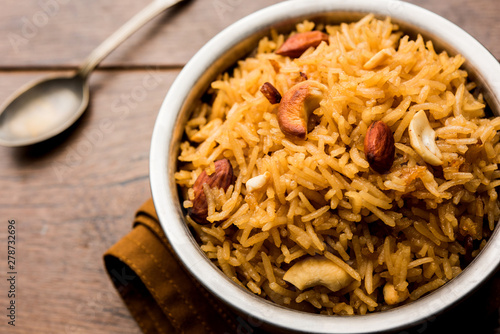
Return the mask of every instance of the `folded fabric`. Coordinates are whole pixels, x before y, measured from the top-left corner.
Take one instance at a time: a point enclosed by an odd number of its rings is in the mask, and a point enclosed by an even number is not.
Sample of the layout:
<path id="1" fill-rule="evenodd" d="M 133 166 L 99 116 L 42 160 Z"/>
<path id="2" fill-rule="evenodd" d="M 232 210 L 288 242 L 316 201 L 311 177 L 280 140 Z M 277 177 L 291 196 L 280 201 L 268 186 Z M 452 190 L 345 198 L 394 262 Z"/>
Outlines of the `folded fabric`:
<path id="1" fill-rule="evenodd" d="M 116 288 L 130 312 L 144 333 L 182 333 L 195 334 L 208 333 L 221 334 L 266 333 L 259 328 L 256 321 L 236 315 L 198 283 L 181 265 L 164 234 L 155 211 L 152 200 L 148 200 L 137 212 L 132 231 L 120 240 L 104 254 L 105 267 Z M 472 329 L 476 333 L 494 333 L 498 325 L 498 309 L 500 305 L 500 275 L 497 274 L 475 294 L 457 307 L 441 316 L 429 318 L 423 323 L 400 333 L 462 333 Z"/>
<path id="2" fill-rule="evenodd" d="M 107 251 L 104 255 L 105 266 L 110 277 L 132 315 L 144 333 L 238 333 L 250 332 L 251 326 L 241 318 L 231 312 L 190 276 L 180 264 L 174 254 L 166 238 L 158 221 L 152 200 L 148 200 L 139 210 L 136 215 L 132 231 Z"/>

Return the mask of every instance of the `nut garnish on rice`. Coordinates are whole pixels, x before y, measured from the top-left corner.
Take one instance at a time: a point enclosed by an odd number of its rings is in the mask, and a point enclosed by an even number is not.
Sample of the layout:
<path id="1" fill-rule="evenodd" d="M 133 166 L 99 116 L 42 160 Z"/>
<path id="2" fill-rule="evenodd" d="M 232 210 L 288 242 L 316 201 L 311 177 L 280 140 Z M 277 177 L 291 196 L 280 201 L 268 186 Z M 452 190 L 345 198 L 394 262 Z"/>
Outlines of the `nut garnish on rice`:
<path id="1" fill-rule="evenodd" d="M 500 118 L 486 116 L 483 97 L 461 67 L 465 58 L 435 51 L 432 43 L 419 36 L 413 41 L 388 19 L 381 20 L 369 15 L 357 22 L 332 26 L 303 21 L 289 37 L 274 32 L 262 39 L 253 55 L 238 62 L 231 74 L 225 73 L 212 83 L 209 93 L 214 97 L 210 104 L 200 102 L 185 127 L 186 139 L 180 146 L 179 165 L 175 178 L 183 193 L 186 218 L 206 255 L 233 281 L 254 293 L 284 306 L 324 314 L 352 315 L 380 311 L 410 302 L 438 288 L 458 275 L 485 245 L 500 216 L 497 188 L 500 184 L 499 158 Z M 295 52 L 283 52 L 284 45 Z M 220 160 L 227 164 L 222 172 Z"/>

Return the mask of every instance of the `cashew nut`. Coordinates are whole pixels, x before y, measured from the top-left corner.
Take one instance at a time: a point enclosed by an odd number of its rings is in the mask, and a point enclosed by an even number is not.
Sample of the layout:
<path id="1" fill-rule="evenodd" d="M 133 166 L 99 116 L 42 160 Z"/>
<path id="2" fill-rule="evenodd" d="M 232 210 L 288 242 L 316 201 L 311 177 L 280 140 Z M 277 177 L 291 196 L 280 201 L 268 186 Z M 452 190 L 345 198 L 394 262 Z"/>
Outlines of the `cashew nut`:
<path id="1" fill-rule="evenodd" d="M 407 288 L 405 290 L 401 291 L 397 291 L 392 283 L 388 283 L 384 286 L 383 290 L 383 294 L 385 302 L 389 305 L 392 305 L 400 303 L 407 299 L 409 296 L 409 292 Z"/>
<path id="2" fill-rule="evenodd" d="M 246 189 L 248 192 L 252 192 L 263 187 L 268 181 L 271 175 L 270 172 L 266 171 L 265 173 L 254 177 L 250 179 L 246 182 Z"/>
<path id="3" fill-rule="evenodd" d="M 435 140 L 435 131 L 431 127 L 427 118 L 426 114 L 422 109 L 416 113 L 410 123 L 408 128 L 410 140 L 410 143 L 414 150 L 428 163 L 435 166 L 438 166 L 443 164 L 441 152 L 437 146 Z"/>
<path id="4" fill-rule="evenodd" d="M 287 282 L 291 283 L 300 290 L 319 285 L 323 285 L 334 292 L 338 291 L 347 286 L 352 282 L 353 278 L 344 270 L 326 258 L 315 258 L 311 257 L 301 261 L 292 266 L 285 274 L 282 278 Z"/>
<path id="5" fill-rule="evenodd" d="M 312 80 L 306 80 L 295 85 L 288 90 L 284 95 L 280 103 L 277 114 L 279 126 L 283 133 L 303 139 L 306 137 L 309 114 L 318 108 L 320 103 L 323 98 L 324 94 L 327 90 L 327 87 L 319 82 Z"/>

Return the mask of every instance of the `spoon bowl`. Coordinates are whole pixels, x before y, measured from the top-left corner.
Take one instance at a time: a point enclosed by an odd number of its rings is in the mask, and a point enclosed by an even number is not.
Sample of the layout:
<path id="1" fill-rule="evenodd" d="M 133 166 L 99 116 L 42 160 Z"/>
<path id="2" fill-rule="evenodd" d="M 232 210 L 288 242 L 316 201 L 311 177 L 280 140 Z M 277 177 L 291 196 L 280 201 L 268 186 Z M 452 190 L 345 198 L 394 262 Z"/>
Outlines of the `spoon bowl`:
<path id="1" fill-rule="evenodd" d="M 63 77 L 59 76 L 46 78 L 28 85 L 6 103 L 0 116 L 0 144 L 6 146 L 25 146 L 40 142 L 52 137 L 62 132 L 72 125 L 83 113 L 87 107 L 89 98 L 89 86 L 87 81 L 78 75 Z"/>
<path id="2" fill-rule="evenodd" d="M 109 37 L 90 54 L 76 73 L 70 76 L 54 76 L 37 81 L 19 90 L 0 110 L 0 145 L 15 147 L 31 145 L 48 139 L 62 132 L 71 126 L 82 114 L 86 110 L 89 100 L 89 86 L 87 80 L 88 76 L 103 59 L 134 32 L 146 23 L 168 8 L 183 0 L 154 0 Z"/>

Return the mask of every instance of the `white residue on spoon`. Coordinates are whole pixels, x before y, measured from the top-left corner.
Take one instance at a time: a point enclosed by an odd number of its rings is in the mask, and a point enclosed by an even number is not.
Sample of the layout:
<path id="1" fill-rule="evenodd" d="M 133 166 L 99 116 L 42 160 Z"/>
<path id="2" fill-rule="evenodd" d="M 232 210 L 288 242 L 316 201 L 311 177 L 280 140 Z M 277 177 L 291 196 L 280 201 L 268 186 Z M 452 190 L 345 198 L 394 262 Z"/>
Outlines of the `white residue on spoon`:
<path id="1" fill-rule="evenodd" d="M 40 95 L 28 102 L 24 103 L 23 107 L 19 108 L 19 112 L 10 113 L 6 115 L 5 124 L 9 125 L 6 129 L 13 138 L 30 138 L 37 137 L 57 128 L 66 122 L 71 115 L 79 108 L 81 101 L 70 89 L 63 89 L 61 90 L 55 90 L 48 92 L 44 95 Z"/>

